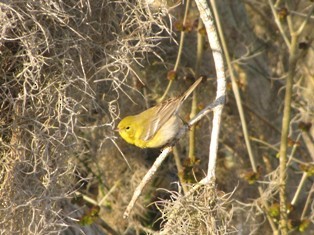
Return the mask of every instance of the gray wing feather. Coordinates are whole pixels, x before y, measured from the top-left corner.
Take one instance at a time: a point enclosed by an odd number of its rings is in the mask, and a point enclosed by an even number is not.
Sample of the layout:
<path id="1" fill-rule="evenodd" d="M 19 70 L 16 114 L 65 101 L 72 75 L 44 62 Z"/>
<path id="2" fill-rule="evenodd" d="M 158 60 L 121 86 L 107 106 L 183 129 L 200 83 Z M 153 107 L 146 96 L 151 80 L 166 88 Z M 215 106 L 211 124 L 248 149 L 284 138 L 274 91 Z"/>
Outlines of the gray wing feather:
<path id="1" fill-rule="evenodd" d="M 151 124 L 144 137 L 142 138 L 146 141 L 152 138 L 159 129 L 174 115 L 175 115 L 178 109 L 178 102 L 181 102 L 181 99 L 172 99 L 162 103 L 156 107 L 157 109 L 155 117 L 151 122 Z"/>
<path id="2" fill-rule="evenodd" d="M 176 115 L 177 112 L 183 102 L 193 91 L 199 84 L 203 78 L 199 78 L 181 97 L 173 99 L 170 99 L 156 106 L 156 113 L 155 117 L 151 122 L 151 126 L 150 124 L 149 128 L 145 134 L 146 135 L 141 137 L 145 141 L 146 141 L 150 140 L 161 127 L 174 115 Z"/>

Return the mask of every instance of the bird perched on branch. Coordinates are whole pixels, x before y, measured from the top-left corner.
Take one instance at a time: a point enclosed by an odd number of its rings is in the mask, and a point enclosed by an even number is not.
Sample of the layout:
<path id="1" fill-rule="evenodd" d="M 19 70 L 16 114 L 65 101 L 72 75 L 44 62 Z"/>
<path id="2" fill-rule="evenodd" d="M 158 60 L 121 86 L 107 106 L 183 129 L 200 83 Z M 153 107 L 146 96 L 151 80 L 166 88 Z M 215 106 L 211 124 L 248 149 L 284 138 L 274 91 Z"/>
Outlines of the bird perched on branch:
<path id="1" fill-rule="evenodd" d="M 182 104 L 201 82 L 202 78 L 200 78 L 181 96 L 176 98 L 172 98 L 165 101 L 138 114 L 133 116 L 128 116 L 122 119 L 118 125 L 117 130 L 122 138 L 127 142 L 131 144 L 135 145 L 141 148 L 159 148 L 171 143 L 174 139 L 178 138 L 180 131 L 184 125 L 184 123 L 178 114 L 178 111 L 182 105 Z"/>

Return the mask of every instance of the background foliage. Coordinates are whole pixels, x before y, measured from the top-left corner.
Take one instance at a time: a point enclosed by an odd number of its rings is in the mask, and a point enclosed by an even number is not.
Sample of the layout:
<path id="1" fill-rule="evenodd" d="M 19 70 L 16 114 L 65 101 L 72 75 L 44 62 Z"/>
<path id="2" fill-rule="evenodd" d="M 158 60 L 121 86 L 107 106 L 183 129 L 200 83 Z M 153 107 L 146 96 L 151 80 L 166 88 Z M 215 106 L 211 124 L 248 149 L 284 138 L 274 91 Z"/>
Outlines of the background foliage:
<path id="1" fill-rule="evenodd" d="M 252 171 L 242 133 L 240 120 L 231 86 L 228 92 L 228 100 L 224 110 L 217 169 L 217 193 L 203 188 L 190 202 L 181 198 L 182 190 L 179 179 L 191 184 L 201 179 L 206 171 L 211 120 L 209 116 L 196 125 L 195 164 L 186 159 L 189 146 L 187 137 L 178 144 L 178 151 L 184 170 L 179 172 L 172 156 L 168 158 L 140 199 L 129 220 L 123 220 L 122 215 L 137 185 L 158 154 L 160 150 L 141 150 L 122 141 L 113 130 L 121 117 L 141 111 L 155 103 L 167 86 L 167 72 L 172 70 L 177 56 L 180 32 L 185 33 L 182 57 L 175 82 L 168 97 L 179 95 L 192 83 L 195 72 L 197 34 L 204 34 L 198 26 L 198 13 L 192 1 L 185 25 L 182 23 L 184 8 L 171 1 L 153 1 L 150 5 L 144 1 L 14 1 L 0 2 L 0 135 L 0 234 L 130 234 L 153 233 L 166 223 L 167 234 L 185 234 L 189 231 L 194 231 L 198 234 L 206 234 L 214 223 L 207 218 L 213 218 L 225 222 L 219 226 L 221 235 L 237 230 L 242 234 L 272 232 L 265 216 L 270 216 L 276 225 L 279 217 L 278 206 L 278 162 L 285 81 L 289 68 L 288 59 L 291 55 L 275 23 L 268 1 L 239 0 L 219 2 L 218 9 L 245 111 L 258 172 Z M 294 233 L 313 234 L 313 173 L 314 149 L 313 140 L 314 86 L 313 13 L 309 19 L 298 41 L 296 74 L 294 80 L 290 130 L 287 187 L 287 197 L 291 210 L 289 214 L 289 229 Z M 205 41 L 203 58 L 199 73 L 207 78 L 197 91 L 197 105 L 198 111 L 212 101 L 215 93 L 215 73 L 209 46 Z M 291 16 L 295 27 L 301 25 L 313 5 L 312 1 L 295 1 L 288 13 L 286 8 L 277 8 L 284 31 L 292 26 L 286 23 L 286 16 Z M 187 101 L 181 115 L 185 119 L 189 119 L 190 105 Z M 269 204 L 269 209 L 263 207 L 265 201 Z M 130 163 L 130 169 L 121 153 Z M 218 198 L 217 202 L 208 199 Z M 176 221 L 170 220 L 175 215 Z"/>

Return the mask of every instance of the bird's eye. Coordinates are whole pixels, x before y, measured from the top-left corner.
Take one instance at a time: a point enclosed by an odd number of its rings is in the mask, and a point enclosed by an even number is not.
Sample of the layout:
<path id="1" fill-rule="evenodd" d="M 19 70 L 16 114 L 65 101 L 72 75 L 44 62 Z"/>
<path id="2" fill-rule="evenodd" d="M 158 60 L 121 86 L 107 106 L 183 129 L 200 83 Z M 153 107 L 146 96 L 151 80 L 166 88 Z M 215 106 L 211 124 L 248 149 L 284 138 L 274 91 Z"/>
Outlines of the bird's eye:
<path id="1" fill-rule="evenodd" d="M 128 126 L 124 129 L 129 130 L 130 128 L 130 126 Z"/>

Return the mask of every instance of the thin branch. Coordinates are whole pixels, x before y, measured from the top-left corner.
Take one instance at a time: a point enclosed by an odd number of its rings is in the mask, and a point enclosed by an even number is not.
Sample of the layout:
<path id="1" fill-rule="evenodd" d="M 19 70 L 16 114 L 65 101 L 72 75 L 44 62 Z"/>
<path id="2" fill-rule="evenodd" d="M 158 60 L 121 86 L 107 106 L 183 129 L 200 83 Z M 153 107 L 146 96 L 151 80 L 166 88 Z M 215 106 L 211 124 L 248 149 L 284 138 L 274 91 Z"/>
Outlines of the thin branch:
<path id="1" fill-rule="evenodd" d="M 277 6 L 278 8 L 280 4 L 281 6 L 281 2 L 284 0 L 277 0 L 274 6 L 277 8 Z"/>
<path id="2" fill-rule="evenodd" d="M 183 191 L 183 192 L 185 195 L 188 191 L 187 187 L 185 183 L 183 171 L 184 171 L 181 163 L 179 154 L 178 150 L 176 146 L 174 146 L 173 151 L 174 158 L 176 167 L 177 167 L 178 174 L 179 180 L 181 184 Z"/>
<path id="3" fill-rule="evenodd" d="M 121 183 L 121 179 L 117 180 L 114 184 L 113 187 L 110 188 L 110 189 L 98 203 L 99 206 L 102 206 L 109 196 L 119 187 Z"/>
<path id="4" fill-rule="evenodd" d="M 223 97 L 218 97 L 214 102 L 209 104 L 188 122 L 188 126 L 190 126 L 194 125 L 205 116 L 215 108 L 219 106 L 219 105 L 223 105 L 225 101 L 225 96 L 221 96 Z"/>
<path id="5" fill-rule="evenodd" d="M 308 194 L 308 195 L 303 211 L 302 210 L 301 220 L 305 220 L 304 219 L 306 215 L 306 213 L 308 209 L 311 205 L 313 201 L 312 199 L 311 201 L 312 196 L 314 192 L 314 184 L 312 184 L 312 187 L 309 193 Z"/>
<path id="6" fill-rule="evenodd" d="M 195 77 L 198 78 L 200 73 L 200 68 L 203 56 L 204 50 L 204 38 L 203 34 L 198 31 L 203 27 L 203 23 L 200 19 L 198 24 L 197 43 L 197 54 L 195 68 Z M 190 130 L 189 135 L 189 154 L 190 164 L 194 164 L 196 160 L 195 153 L 195 125 L 193 125 Z M 196 115 L 197 109 L 197 93 L 193 92 L 192 102 L 190 115 L 190 119 L 191 119 Z"/>
<path id="7" fill-rule="evenodd" d="M 314 161 L 314 145 L 310 135 L 308 132 L 303 132 L 302 134 L 302 138 L 304 142 L 309 154 L 311 157 L 312 161 Z"/>
<path id="8" fill-rule="evenodd" d="M 275 147 L 271 144 L 270 144 L 267 142 L 260 139 L 254 137 L 250 137 L 251 140 L 262 144 L 266 146 L 270 149 L 274 150 L 275 152 L 279 152 L 279 149 Z"/>
<path id="9" fill-rule="evenodd" d="M 78 191 L 76 191 L 74 192 L 76 196 L 81 196 L 83 199 L 84 200 L 89 203 L 95 206 L 98 206 L 98 202 L 92 198 Z"/>
<path id="10" fill-rule="evenodd" d="M 283 28 L 278 15 L 274 5 L 272 1 L 273 0 L 269 0 L 269 4 L 272 12 L 275 19 L 275 22 L 285 42 L 288 48 L 290 48 L 290 42 L 287 35 L 286 34 Z M 276 6 L 278 5 L 276 2 Z M 278 0 L 277 2 L 279 2 Z"/>
<path id="11" fill-rule="evenodd" d="M 314 8 L 314 3 L 312 3 L 312 6 L 309 12 L 308 13 L 306 18 L 300 26 L 296 32 L 297 35 L 301 35 L 301 34 L 305 28 L 305 27 L 307 24 L 312 15 Z"/>
<path id="12" fill-rule="evenodd" d="M 297 41 L 298 37 L 294 34 L 292 37 L 290 49 L 289 54 L 289 68 L 288 75 L 286 81 L 286 88 L 284 104 L 284 109 L 283 114 L 282 125 L 281 142 L 279 156 L 280 164 L 279 169 L 280 167 L 280 189 L 279 193 L 280 197 L 280 228 L 283 235 L 287 234 L 287 222 L 286 187 L 287 171 L 286 173 L 287 155 L 288 139 L 290 123 L 291 109 L 292 88 L 293 84 L 293 78 L 295 78 L 297 57 L 296 53 L 297 45 Z"/>
<path id="13" fill-rule="evenodd" d="M 293 206 L 295 205 L 300 194 L 302 188 L 305 183 L 306 180 L 308 176 L 307 172 L 304 172 L 301 179 L 296 192 L 295 193 L 295 194 L 291 202 L 292 207 Z"/>
<path id="14" fill-rule="evenodd" d="M 163 149 L 161 154 L 158 157 L 154 163 L 152 167 L 151 167 L 135 190 L 131 200 L 128 205 L 124 213 L 123 217 L 124 219 L 128 218 L 131 211 L 142 192 L 143 189 L 146 185 L 152 178 L 155 173 L 160 166 L 161 164 L 172 150 L 172 147 L 168 147 L 164 149 Z"/>
<path id="15" fill-rule="evenodd" d="M 183 23 L 182 21 L 183 28 L 180 35 L 180 40 L 179 45 L 178 52 L 175 65 L 173 70 L 176 72 L 177 71 L 181 60 L 181 56 L 183 51 L 183 47 L 184 43 L 185 35 L 186 34 L 184 28 L 186 25 L 187 18 L 190 4 L 190 0 L 187 0 L 184 14 Z M 162 102 L 166 97 L 172 85 L 174 80 L 170 80 L 164 93 L 160 99 L 159 98 L 158 102 Z"/>
<path id="16" fill-rule="evenodd" d="M 293 157 L 299 145 L 299 141 L 302 135 L 302 133 L 299 133 L 297 137 L 290 153 L 289 156 L 287 163 L 287 167 L 288 167 L 291 161 L 294 160 L 294 157 Z"/>

